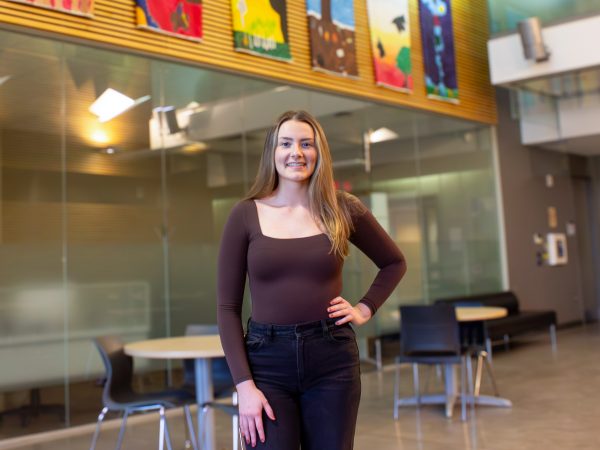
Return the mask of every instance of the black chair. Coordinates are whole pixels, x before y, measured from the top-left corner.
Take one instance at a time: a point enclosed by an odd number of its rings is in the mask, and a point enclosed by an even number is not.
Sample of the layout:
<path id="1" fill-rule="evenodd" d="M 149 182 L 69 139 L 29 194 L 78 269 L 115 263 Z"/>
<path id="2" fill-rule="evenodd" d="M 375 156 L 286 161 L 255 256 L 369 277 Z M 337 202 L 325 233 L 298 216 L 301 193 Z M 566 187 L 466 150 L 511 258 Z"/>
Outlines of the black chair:
<path id="1" fill-rule="evenodd" d="M 164 442 L 166 441 L 168 450 L 172 450 L 172 447 L 164 410 L 184 406 L 186 422 L 193 448 L 198 450 L 195 434 L 190 412 L 189 405 L 195 402 L 195 398 L 186 390 L 169 390 L 147 393 L 137 393 L 132 389 L 133 366 L 133 358 L 125 354 L 122 341 L 117 336 L 103 336 L 93 340 L 99 351 L 106 370 L 106 381 L 103 392 L 103 409 L 99 415 L 90 450 L 94 450 L 96 445 L 103 419 L 109 411 L 122 412 L 123 416 L 116 447 L 117 450 L 121 448 L 129 414 L 137 412 L 159 411 L 160 418 L 159 441 L 159 450 L 163 449 Z"/>
<path id="2" fill-rule="evenodd" d="M 211 408 L 220 410 L 232 417 L 232 446 L 233 450 L 238 450 L 240 445 L 242 449 L 245 447 L 239 429 L 239 421 L 237 401 L 237 395 L 234 382 L 225 358 L 212 358 L 213 395 L 216 401 L 208 402 L 202 405 L 202 412 L 205 413 Z M 190 336 L 213 335 L 219 333 L 217 325 L 207 324 L 191 324 L 186 327 L 185 335 Z M 195 392 L 195 369 L 194 360 L 190 359 L 184 359 L 184 386 L 191 392 Z M 224 403 L 217 401 L 228 398 L 232 398 L 230 402 Z"/>
<path id="3" fill-rule="evenodd" d="M 396 359 L 396 373 L 394 393 L 394 418 L 398 420 L 398 409 L 400 405 L 400 365 L 404 363 L 411 363 L 413 367 L 413 381 L 417 407 L 421 405 L 421 396 L 419 388 L 419 382 L 418 365 L 461 364 L 461 414 L 462 420 L 466 420 L 466 377 L 468 373 L 469 394 L 472 394 L 472 374 L 470 353 L 462 351 L 459 332 L 459 327 L 456 317 L 454 307 L 449 305 L 433 306 L 400 306 L 401 333 L 400 342 L 400 354 Z"/>

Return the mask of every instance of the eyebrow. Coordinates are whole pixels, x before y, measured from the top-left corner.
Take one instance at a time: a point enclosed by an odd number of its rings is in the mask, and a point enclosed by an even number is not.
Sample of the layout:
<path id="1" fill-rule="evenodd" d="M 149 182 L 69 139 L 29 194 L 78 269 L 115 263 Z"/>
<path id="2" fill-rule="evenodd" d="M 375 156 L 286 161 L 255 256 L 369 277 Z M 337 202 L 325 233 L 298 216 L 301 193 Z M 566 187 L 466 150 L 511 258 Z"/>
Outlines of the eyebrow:
<path id="1" fill-rule="evenodd" d="M 288 137 L 279 137 L 278 139 L 281 140 L 292 141 L 295 139 Z M 314 138 L 301 138 L 300 141 L 314 141 Z"/>

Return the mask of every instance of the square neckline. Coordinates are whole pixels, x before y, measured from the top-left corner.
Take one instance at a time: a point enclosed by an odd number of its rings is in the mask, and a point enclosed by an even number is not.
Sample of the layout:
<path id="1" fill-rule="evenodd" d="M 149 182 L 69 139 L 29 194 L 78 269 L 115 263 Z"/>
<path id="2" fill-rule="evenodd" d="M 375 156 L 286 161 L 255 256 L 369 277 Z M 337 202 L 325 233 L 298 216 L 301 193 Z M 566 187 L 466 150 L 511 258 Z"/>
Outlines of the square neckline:
<path id="1" fill-rule="evenodd" d="M 262 228 L 260 223 L 260 219 L 258 211 L 258 205 L 255 199 L 250 199 L 254 206 L 253 206 L 258 232 L 262 237 L 274 240 L 285 241 L 292 241 L 305 239 L 317 237 L 322 236 L 327 236 L 324 232 L 307 236 L 287 238 L 280 238 L 267 235 L 263 233 Z"/>

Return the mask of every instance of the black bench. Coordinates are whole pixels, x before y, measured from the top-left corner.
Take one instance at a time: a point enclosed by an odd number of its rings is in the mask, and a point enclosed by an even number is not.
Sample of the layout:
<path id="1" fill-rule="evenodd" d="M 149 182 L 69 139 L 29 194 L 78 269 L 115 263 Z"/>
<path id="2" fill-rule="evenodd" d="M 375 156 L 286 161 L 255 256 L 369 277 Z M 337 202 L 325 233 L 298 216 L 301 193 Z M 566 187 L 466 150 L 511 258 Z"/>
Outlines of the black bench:
<path id="1" fill-rule="evenodd" d="M 555 311 L 550 310 L 536 311 L 521 311 L 517 297 L 512 291 L 440 299 L 434 303 L 450 303 L 456 306 L 494 306 L 507 308 L 508 313 L 507 317 L 483 322 L 483 331 L 486 349 L 490 357 L 492 344 L 496 341 L 502 340 L 507 347 L 512 337 L 544 329 L 549 329 L 553 352 L 556 350 L 556 325 L 557 321 Z"/>

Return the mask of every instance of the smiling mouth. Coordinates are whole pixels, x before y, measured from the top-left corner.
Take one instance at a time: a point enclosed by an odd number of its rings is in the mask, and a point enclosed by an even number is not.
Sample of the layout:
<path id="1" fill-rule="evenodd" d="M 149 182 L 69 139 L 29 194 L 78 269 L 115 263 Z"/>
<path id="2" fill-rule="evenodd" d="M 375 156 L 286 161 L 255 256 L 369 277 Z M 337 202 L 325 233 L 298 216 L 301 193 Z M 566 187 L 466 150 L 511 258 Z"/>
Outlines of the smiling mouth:
<path id="1" fill-rule="evenodd" d="M 306 163 L 294 162 L 290 163 L 288 163 L 287 162 L 286 167 L 305 167 L 306 165 Z"/>

